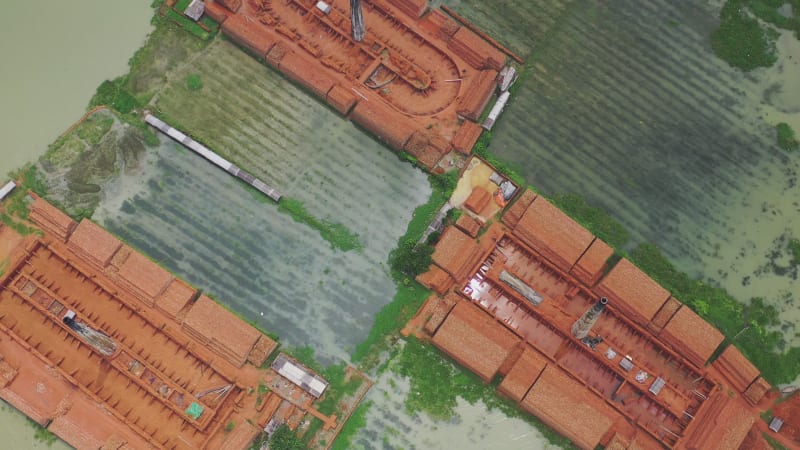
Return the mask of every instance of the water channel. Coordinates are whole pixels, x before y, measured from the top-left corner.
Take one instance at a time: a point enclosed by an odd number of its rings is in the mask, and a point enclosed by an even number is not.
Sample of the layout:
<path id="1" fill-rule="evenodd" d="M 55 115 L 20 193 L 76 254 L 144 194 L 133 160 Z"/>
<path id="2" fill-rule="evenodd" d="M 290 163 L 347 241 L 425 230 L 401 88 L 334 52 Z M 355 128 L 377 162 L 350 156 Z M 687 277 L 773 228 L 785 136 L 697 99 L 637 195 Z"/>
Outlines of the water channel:
<path id="1" fill-rule="evenodd" d="M 8 172 L 41 156 L 54 139 L 82 115 L 97 86 L 105 79 L 116 77 L 126 72 L 128 60 L 141 45 L 150 28 L 151 9 L 146 1 L 123 1 L 82 0 L 67 2 L 32 0 L 4 3 L 4 12 L 0 17 L 0 58 L 0 132 L 3 140 L 0 150 L 0 183 L 4 183 Z M 22 450 L 48 448 L 56 450 L 69 447 L 59 442 L 49 447 L 35 440 L 33 428 L 27 425 L 24 417 L 4 402 L 0 408 L 0 434 L 3 438 L 0 448 L 10 448 Z"/>

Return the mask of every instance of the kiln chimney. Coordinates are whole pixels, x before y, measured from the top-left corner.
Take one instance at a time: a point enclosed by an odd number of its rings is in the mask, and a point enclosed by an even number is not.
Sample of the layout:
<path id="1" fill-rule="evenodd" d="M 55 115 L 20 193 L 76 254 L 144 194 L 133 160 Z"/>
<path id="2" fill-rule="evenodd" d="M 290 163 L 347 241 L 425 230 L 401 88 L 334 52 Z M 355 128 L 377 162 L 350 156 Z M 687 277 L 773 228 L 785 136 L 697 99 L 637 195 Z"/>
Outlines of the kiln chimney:
<path id="1" fill-rule="evenodd" d="M 366 32 L 365 29 L 365 25 L 363 19 L 361 4 L 361 0 L 350 0 L 351 12 L 351 20 L 352 36 L 355 41 L 359 42 L 363 41 Z"/>
<path id="2" fill-rule="evenodd" d="M 572 326 L 572 333 L 577 339 L 581 339 L 585 338 L 605 308 L 608 302 L 607 297 L 601 297 L 599 301 L 597 302 L 582 315 Z"/>

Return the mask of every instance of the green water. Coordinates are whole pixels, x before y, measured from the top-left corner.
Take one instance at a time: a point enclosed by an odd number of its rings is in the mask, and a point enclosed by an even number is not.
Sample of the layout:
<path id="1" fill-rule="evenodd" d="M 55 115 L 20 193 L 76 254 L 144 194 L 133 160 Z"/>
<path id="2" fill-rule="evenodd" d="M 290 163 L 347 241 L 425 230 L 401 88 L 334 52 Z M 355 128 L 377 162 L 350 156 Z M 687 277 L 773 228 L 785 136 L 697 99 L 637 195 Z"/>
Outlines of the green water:
<path id="1" fill-rule="evenodd" d="M 127 71 L 126 63 L 143 41 L 150 28 L 151 8 L 146 0 L 112 2 L 97 0 L 82 0 L 66 2 L 38 0 L 5 3 L 0 19 L 0 98 L 0 134 L 3 138 L 0 147 L 0 178 L 23 163 L 35 160 L 55 138 L 83 114 L 90 98 L 101 81 L 118 76 Z"/>

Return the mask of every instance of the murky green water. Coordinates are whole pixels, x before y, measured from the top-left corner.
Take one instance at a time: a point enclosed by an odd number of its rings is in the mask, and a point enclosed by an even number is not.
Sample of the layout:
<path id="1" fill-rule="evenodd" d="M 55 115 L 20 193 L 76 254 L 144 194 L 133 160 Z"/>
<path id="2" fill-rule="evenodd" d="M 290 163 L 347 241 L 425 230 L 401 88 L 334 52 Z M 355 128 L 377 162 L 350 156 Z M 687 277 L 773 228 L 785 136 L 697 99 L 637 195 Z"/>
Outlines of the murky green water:
<path id="1" fill-rule="evenodd" d="M 0 78 L 0 123 L 0 184 L 5 183 L 5 174 L 26 162 L 32 161 L 42 154 L 53 140 L 82 115 L 89 100 L 101 81 L 125 73 L 128 59 L 141 44 L 149 30 L 152 11 L 147 1 L 120 1 L 82 0 L 67 2 L 33 0 L 17 2 L 6 2 L 0 15 Z M 0 409 L 0 448 L 25 450 L 45 447 L 33 439 L 33 430 L 18 413 L 5 406 Z M 64 444 L 56 443 L 50 449 L 68 448 Z"/>
<path id="2" fill-rule="evenodd" d="M 66 2 L 43 0 L 5 2 L 0 20 L 0 100 L 0 134 L 2 141 L 0 148 L 0 178 L 4 178 L 7 172 L 37 158 L 55 138 L 82 115 L 90 98 L 101 81 L 121 75 L 127 71 L 126 63 L 143 41 L 150 28 L 151 9 L 147 0 L 109 2 L 100 0 L 81 0 Z"/>

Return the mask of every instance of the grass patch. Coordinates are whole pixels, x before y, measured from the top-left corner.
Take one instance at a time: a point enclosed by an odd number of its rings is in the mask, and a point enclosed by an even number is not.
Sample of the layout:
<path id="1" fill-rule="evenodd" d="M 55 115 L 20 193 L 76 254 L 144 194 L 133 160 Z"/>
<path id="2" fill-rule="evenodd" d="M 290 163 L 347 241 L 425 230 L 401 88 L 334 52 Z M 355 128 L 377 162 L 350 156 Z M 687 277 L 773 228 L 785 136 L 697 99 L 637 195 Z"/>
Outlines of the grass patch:
<path id="1" fill-rule="evenodd" d="M 58 437 L 38 423 L 34 421 L 29 418 L 26 418 L 27 422 L 30 426 L 34 428 L 34 439 L 37 441 L 45 444 L 49 447 L 58 440 Z"/>
<path id="2" fill-rule="evenodd" d="M 780 323 L 779 312 L 774 306 L 764 303 L 763 299 L 757 298 L 752 299 L 749 304 L 742 304 L 723 289 L 709 285 L 700 280 L 693 279 L 686 274 L 677 270 L 666 258 L 654 244 L 646 243 L 638 245 L 631 254 L 631 260 L 679 299 L 688 305 L 702 317 L 715 326 L 731 340 L 736 336 L 736 340 L 731 342 L 761 371 L 763 377 L 773 385 L 791 382 L 800 371 L 800 347 L 794 347 L 784 350 L 785 342 L 780 331 L 776 331 Z"/>
<path id="3" fill-rule="evenodd" d="M 481 401 L 485 403 L 490 410 L 497 409 L 510 417 L 522 419 L 537 427 L 551 443 L 565 449 L 575 448 L 569 440 L 547 427 L 532 416 L 523 412 L 512 402 L 497 395 L 494 384 L 486 384 L 474 374 L 453 363 L 449 358 L 433 347 L 422 343 L 411 336 L 407 341 L 403 349 L 391 366 L 392 370 L 399 375 L 410 378 L 411 388 L 405 400 L 406 411 L 410 414 L 423 412 L 438 420 L 451 420 L 455 414 L 454 410 L 459 396 L 471 404 Z"/>
<path id="4" fill-rule="evenodd" d="M 490 164 L 501 173 L 511 180 L 517 187 L 524 188 L 527 184 L 524 178 L 520 173 L 523 171 L 520 168 L 514 167 L 498 158 L 488 151 L 489 144 L 492 138 L 492 131 L 484 131 L 481 135 L 473 148 L 473 154 L 482 158 Z M 521 85 L 519 78 L 511 90 Z"/>
<path id="5" fill-rule="evenodd" d="M 318 231 L 323 239 L 330 243 L 332 248 L 343 251 L 358 250 L 363 249 L 363 245 L 360 241 L 358 234 L 354 233 L 341 224 L 318 219 L 306 211 L 304 204 L 300 200 L 284 197 L 281 198 L 278 208 L 280 211 L 289 215 L 297 222 L 305 224 Z"/>
<path id="6" fill-rule="evenodd" d="M 563 211 L 588 229 L 594 234 L 613 247 L 617 248 L 621 248 L 628 242 L 630 235 L 628 231 L 608 214 L 604 209 L 589 205 L 581 195 L 572 193 L 554 195 L 551 200 Z"/>
<path id="7" fill-rule="evenodd" d="M 771 447 L 774 450 L 788 450 L 788 448 L 784 446 L 781 442 L 776 439 L 769 434 L 763 431 L 762 435 L 763 437 Z"/>
<path id="8" fill-rule="evenodd" d="M 365 401 L 358 405 L 358 406 L 338 434 L 331 447 L 332 450 L 347 450 L 352 448 L 352 441 L 358 431 L 366 425 L 366 415 L 372 403 L 369 401 Z"/>
<path id="9" fill-rule="evenodd" d="M 104 114 L 93 114 L 77 127 L 75 131 L 76 135 L 90 145 L 97 145 L 108 132 L 114 123 L 114 119 L 112 116 Z"/>
<path id="10" fill-rule="evenodd" d="M 111 80 L 106 80 L 101 83 L 90 102 L 90 107 L 104 105 L 112 108 L 123 115 L 129 114 L 135 109 L 144 106 L 133 94 L 129 92 L 125 85 L 127 76 L 122 76 Z"/>
<path id="11" fill-rule="evenodd" d="M 800 142 L 797 138 L 794 131 L 788 123 L 779 123 L 776 127 L 776 137 L 778 146 L 787 151 L 793 151 L 800 148 Z"/>
<path id="12" fill-rule="evenodd" d="M 747 7 L 749 2 L 745 0 L 728 0 L 722 8 L 720 15 L 721 22 L 719 27 L 711 33 L 711 46 L 715 54 L 732 66 L 745 71 L 749 71 L 759 67 L 770 67 L 778 60 L 775 51 L 775 34 L 773 30 L 765 29 L 756 18 L 751 15 Z"/>

